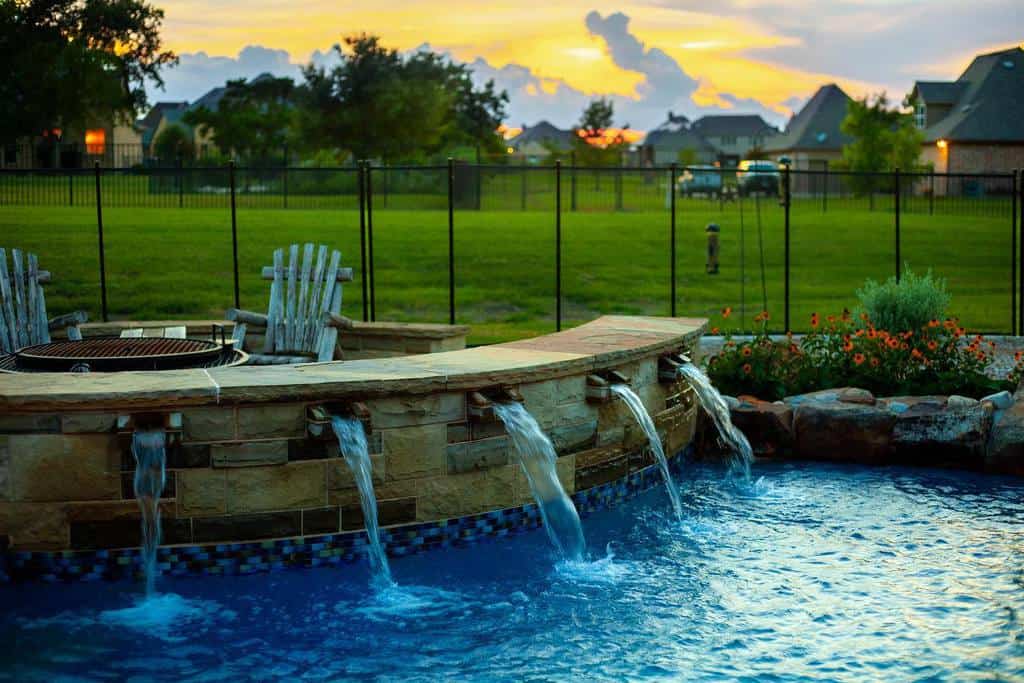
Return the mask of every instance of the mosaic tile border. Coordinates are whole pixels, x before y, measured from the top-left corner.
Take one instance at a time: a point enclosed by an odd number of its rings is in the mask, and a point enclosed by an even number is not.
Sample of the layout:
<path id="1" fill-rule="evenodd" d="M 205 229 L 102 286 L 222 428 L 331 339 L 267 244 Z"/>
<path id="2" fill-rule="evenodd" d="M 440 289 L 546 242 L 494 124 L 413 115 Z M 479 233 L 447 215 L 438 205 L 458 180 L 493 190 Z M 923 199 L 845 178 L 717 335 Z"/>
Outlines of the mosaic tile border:
<path id="1" fill-rule="evenodd" d="M 369 541 L 364 530 L 318 536 L 238 543 L 161 547 L 158 552 L 158 563 L 161 574 L 167 576 L 246 575 L 309 567 L 332 566 L 366 560 Z M 381 537 L 389 557 L 401 557 L 431 550 L 463 546 L 525 532 L 543 526 L 537 504 L 526 505 L 445 520 L 396 526 L 383 529 Z M 136 580 L 141 578 L 141 557 L 138 549 L 43 552 L 10 551 L 0 542 L 0 583 L 33 581 L 56 582 L 114 580 Z M 613 481 L 573 494 L 573 501 L 582 516 L 617 506 L 662 483 L 662 476 L 656 463 Z M 676 475 L 693 449 L 692 443 L 670 459 L 670 467 Z"/>

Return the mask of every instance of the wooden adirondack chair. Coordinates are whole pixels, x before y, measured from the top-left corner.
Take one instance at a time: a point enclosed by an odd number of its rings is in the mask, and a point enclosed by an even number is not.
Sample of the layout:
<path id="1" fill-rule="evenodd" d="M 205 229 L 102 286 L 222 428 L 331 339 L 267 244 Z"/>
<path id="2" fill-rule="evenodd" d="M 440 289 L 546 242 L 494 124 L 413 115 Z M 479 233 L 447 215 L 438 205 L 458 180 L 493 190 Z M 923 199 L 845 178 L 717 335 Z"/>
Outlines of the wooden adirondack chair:
<path id="1" fill-rule="evenodd" d="M 251 348 L 249 364 L 283 364 L 333 360 L 339 329 L 351 327 L 351 321 L 340 315 L 342 300 L 342 283 L 353 280 L 352 268 L 339 268 L 341 253 L 333 249 L 328 262 L 328 247 L 320 245 L 314 263 L 314 244 L 306 243 L 300 263 L 298 243 L 290 246 L 288 265 L 284 265 L 284 248 L 273 252 L 273 266 L 262 268 L 262 279 L 272 281 L 267 315 L 238 309 L 228 309 L 226 318 L 235 322 L 233 338 L 236 346 L 243 347 L 249 328 L 263 328 L 265 332 L 262 354 Z"/>
<path id="2" fill-rule="evenodd" d="M 48 320 L 42 284 L 50 282 L 51 273 L 39 269 L 36 255 L 29 253 L 24 261 L 22 252 L 17 249 L 11 249 L 11 269 L 8 270 L 6 249 L 0 248 L 0 352 L 11 353 L 25 346 L 51 342 L 50 332 L 65 328 L 69 339 L 78 340 L 82 338 L 78 325 L 87 321 L 87 313 L 79 311 Z"/>

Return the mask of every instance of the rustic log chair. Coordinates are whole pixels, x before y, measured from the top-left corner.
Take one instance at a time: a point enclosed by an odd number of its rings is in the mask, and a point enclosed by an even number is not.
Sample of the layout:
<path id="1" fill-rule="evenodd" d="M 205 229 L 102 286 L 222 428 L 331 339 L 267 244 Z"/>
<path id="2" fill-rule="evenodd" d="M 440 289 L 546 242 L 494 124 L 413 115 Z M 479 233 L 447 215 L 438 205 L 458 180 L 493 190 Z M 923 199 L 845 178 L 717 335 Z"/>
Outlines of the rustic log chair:
<path id="1" fill-rule="evenodd" d="M 68 338 L 72 340 L 82 340 L 78 325 L 87 321 L 87 313 L 79 311 L 48 319 L 42 285 L 51 281 L 51 273 L 39 269 L 36 255 L 29 253 L 24 261 L 22 250 L 11 249 L 11 269 L 8 270 L 6 249 L 0 248 L 0 352 L 12 353 L 20 347 L 51 342 L 50 332 L 66 328 Z"/>
<path id="2" fill-rule="evenodd" d="M 284 248 L 273 252 L 273 266 L 262 268 L 262 279 L 272 281 L 267 315 L 238 309 L 228 309 L 226 318 L 235 322 L 233 338 L 236 347 L 243 348 L 249 328 L 264 328 L 263 353 L 250 349 L 249 363 L 258 365 L 302 363 L 333 360 L 339 329 L 351 328 L 351 321 L 340 315 L 342 300 L 342 283 L 353 280 L 352 268 L 339 268 L 340 251 L 333 250 L 328 262 L 328 247 L 321 245 L 314 260 L 314 244 L 306 243 L 300 264 L 298 243 L 290 246 L 288 265 L 284 265 Z"/>

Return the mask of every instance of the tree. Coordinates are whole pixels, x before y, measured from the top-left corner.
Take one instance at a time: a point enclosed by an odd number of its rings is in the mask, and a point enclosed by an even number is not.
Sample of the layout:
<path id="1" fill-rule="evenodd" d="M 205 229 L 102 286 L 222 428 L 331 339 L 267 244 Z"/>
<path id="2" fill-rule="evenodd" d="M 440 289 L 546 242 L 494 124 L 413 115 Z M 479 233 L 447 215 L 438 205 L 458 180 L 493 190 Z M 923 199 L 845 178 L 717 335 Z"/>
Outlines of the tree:
<path id="1" fill-rule="evenodd" d="M 165 162 L 174 161 L 178 159 L 191 159 L 194 152 L 194 147 L 191 137 L 183 127 L 177 124 L 172 124 L 165 127 L 153 141 L 153 146 L 156 157 Z"/>
<path id="2" fill-rule="evenodd" d="M 614 107 L 611 101 L 603 97 L 592 100 L 583 111 L 581 118 L 574 131 L 573 145 L 577 164 L 589 166 L 611 166 L 620 164 L 622 153 L 628 146 L 622 131 L 630 128 L 628 124 L 612 133 L 614 113 Z"/>
<path id="3" fill-rule="evenodd" d="M 243 79 L 231 80 L 226 83 L 225 90 L 215 110 L 202 106 L 185 114 L 184 121 L 190 125 L 195 126 L 201 135 L 211 134 L 215 145 L 223 152 L 238 155 L 255 161 L 264 162 L 280 152 L 287 144 L 291 135 L 290 128 L 294 111 L 292 96 L 296 86 L 291 78 L 280 78 L 264 75 L 250 81 Z"/>
<path id="4" fill-rule="evenodd" d="M 386 161 L 416 160 L 458 145 L 480 145 L 489 151 L 501 150 L 503 142 L 497 132 L 508 98 L 506 93 L 496 91 L 492 81 L 479 89 L 473 84 L 469 68 L 432 52 L 419 51 L 407 56 L 384 46 L 376 36 L 362 34 L 344 39 L 345 49 L 338 45 L 334 48 L 342 63 L 329 70 L 310 64 L 303 71 L 305 82 L 297 94 L 299 136 L 308 150 L 328 144 L 336 148 L 349 150 L 356 159 L 379 158 Z"/>
<path id="5" fill-rule="evenodd" d="M 0 140 L 9 142 L 25 136 L 38 136 L 56 129 L 81 128 L 95 121 L 107 121 L 120 117 L 131 120 L 146 103 L 144 82 L 149 81 L 162 88 L 161 69 L 176 63 L 175 53 L 163 49 L 159 33 L 164 13 L 143 0 L 4 0 L 0 5 L 0 64 L 4 65 L 4 76 L 0 81 Z"/>
<path id="6" fill-rule="evenodd" d="M 847 114 L 841 125 L 841 132 L 853 138 L 853 142 L 843 146 L 843 157 L 839 167 L 850 171 L 869 173 L 890 171 L 899 168 L 910 172 L 918 168 L 923 136 L 914 123 L 912 115 L 890 107 L 885 92 L 871 97 L 867 97 L 849 102 Z M 881 178 L 874 176 L 851 176 L 851 182 L 855 192 L 864 193 L 886 185 Z"/>

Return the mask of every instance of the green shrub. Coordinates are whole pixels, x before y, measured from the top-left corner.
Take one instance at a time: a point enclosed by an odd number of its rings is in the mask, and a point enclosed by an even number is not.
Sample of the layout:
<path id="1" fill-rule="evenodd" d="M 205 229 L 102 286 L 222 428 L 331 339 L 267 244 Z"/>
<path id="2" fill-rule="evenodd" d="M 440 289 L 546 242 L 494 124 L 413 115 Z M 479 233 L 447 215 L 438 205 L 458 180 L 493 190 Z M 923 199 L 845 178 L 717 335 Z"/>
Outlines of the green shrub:
<path id="1" fill-rule="evenodd" d="M 943 319 L 950 297 L 946 290 L 945 280 L 933 277 L 930 270 L 923 276 L 918 276 L 907 267 L 898 283 L 894 276 L 882 284 L 869 279 L 856 293 L 863 311 L 878 328 L 898 332 L 919 330 L 930 321 Z"/>

